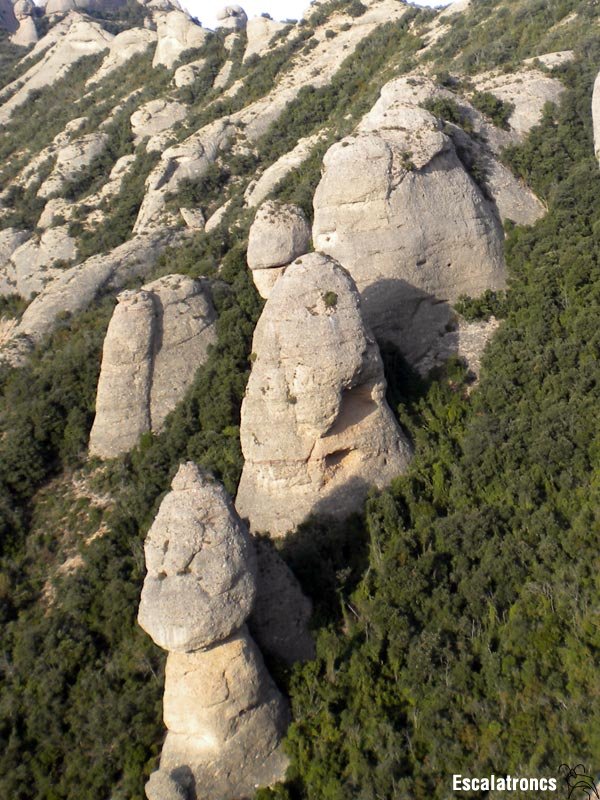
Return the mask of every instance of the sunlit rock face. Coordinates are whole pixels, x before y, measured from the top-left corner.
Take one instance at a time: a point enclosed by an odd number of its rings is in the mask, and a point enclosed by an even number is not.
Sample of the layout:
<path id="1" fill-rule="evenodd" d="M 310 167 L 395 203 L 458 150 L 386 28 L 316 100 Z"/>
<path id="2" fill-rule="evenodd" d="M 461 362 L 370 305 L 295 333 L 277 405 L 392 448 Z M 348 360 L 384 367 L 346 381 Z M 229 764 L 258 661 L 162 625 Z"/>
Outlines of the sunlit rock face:
<path id="1" fill-rule="evenodd" d="M 190 800 L 233 800 L 253 796 L 257 787 L 270 785 L 284 778 L 288 762 L 281 749 L 281 740 L 290 719 L 287 705 L 268 673 L 261 654 L 245 624 L 256 599 L 258 570 L 254 543 L 223 488 L 190 461 L 181 466 L 147 536 L 145 547 L 147 574 L 142 591 L 138 620 L 158 645 L 169 651 L 165 673 L 164 719 L 167 730 L 158 772 L 151 776 L 145 791 L 149 800 L 184 797 Z"/>
<path id="2" fill-rule="evenodd" d="M 90 436 L 90 454 L 104 458 L 111 458 L 128 451 L 137 444 L 142 433 L 159 430 L 167 416 L 182 398 L 193 380 L 197 370 L 208 358 L 208 349 L 216 340 L 216 314 L 207 285 L 185 276 L 171 275 L 146 285 L 141 290 L 121 292 L 106 335 L 96 403 L 96 416 Z"/>
<path id="3" fill-rule="evenodd" d="M 386 385 L 378 346 L 362 319 L 360 298 L 354 280 L 337 262 L 321 253 L 312 253 L 294 261 L 275 285 L 256 328 L 253 344 L 254 362 L 242 408 L 241 437 L 245 463 L 235 505 L 241 516 L 248 519 L 252 530 L 282 536 L 313 513 L 343 517 L 359 508 L 371 486 L 383 486 L 407 468 L 411 451 L 385 400 Z"/>

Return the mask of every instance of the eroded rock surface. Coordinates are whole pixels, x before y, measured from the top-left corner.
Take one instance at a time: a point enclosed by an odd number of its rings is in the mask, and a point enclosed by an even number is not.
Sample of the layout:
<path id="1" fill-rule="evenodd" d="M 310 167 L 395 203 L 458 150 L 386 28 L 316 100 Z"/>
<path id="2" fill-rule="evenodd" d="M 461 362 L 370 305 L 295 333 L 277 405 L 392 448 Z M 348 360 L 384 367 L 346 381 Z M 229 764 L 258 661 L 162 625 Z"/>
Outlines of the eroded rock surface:
<path id="1" fill-rule="evenodd" d="M 131 117 L 131 124 L 136 146 L 145 138 L 150 137 L 168 130 L 173 127 L 176 123 L 186 118 L 187 111 L 184 105 L 175 101 L 168 101 L 162 98 L 148 102 L 136 110 Z"/>
<path id="2" fill-rule="evenodd" d="M 337 262 L 318 252 L 294 261 L 275 285 L 257 326 L 253 346 L 255 360 L 242 407 L 241 438 L 245 462 L 236 502 L 239 514 L 250 521 L 251 529 L 277 536 L 292 530 L 313 512 L 342 517 L 359 508 L 371 485 L 380 487 L 405 470 L 410 458 L 410 447 L 385 401 L 386 386 L 378 347 L 362 319 L 359 296 L 353 279 Z"/>
<path id="3" fill-rule="evenodd" d="M 21 364 L 36 343 L 53 330 L 60 315 L 78 313 L 88 308 L 93 301 L 104 293 L 115 292 L 123 288 L 131 279 L 148 275 L 166 246 L 176 240 L 170 233 L 159 230 L 152 234 L 136 236 L 106 254 L 92 256 L 82 263 L 62 270 L 53 280 L 49 282 L 27 308 L 18 324 L 4 343 L 0 352 L 0 359 L 14 365 Z"/>
<path id="4" fill-rule="evenodd" d="M 97 72 L 88 80 L 88 85 L 97 84 L 113 71 L 124 64 L 135 55 L 143 53 L 157 41 L 157 32 L 143 28 L 133 28 L 117 34 L 110 43 L 109 52 Z"/>
<path id="5" fill-rule="evenodd" d="M 108 138 L 107 134 L 95 132 L 86 135 L 60 148 L 57 153 L 55 166 L 51 174 L 38 190 L 38 197 L 48 198 L 52 195 L 60 192 L 68 181 L 73 179 L 86 167 L 90 165 L 95 158 L 101 154 L 107 144 Z"/>
<path id="6" fill-rule="evenodd" d="M 109 47 L 114 37 L 99 25 L 75 12 L 71 12 L 62 20 L 52 27 L 48 33 L 35 45 L 30 54 L 34 59 L 39 58 L 20 78 L 2 89 L 0 93 L 0 124 L 7 123 L 14 109 L 23 104 L 27 99 L 31 91 L 42 88 L 63 77 L 71 66 L 83 56 L 99 53 Z M 4 96 L 10 97 L 2 103 Z"/>
<path id="7" fill-rule="evenodd" d="M 218 23 L 218 27 L 230 31 L 242 30 L 246 27 L 248 20 L 247 16 L 243 8 L 239 5 L 228 5 L 216 13 Z"/>
<path id="8" fill-rule="evenodd" d="M 228 637 L 242 626 L 251 611 L 256 591 L 256 557 L 248 532 L 239 519 L 224 489 L 212 481 L 193 464 L 189 463 L 181 467 L 172 484 L 172 490 L 163 501 L 145 542 L 147 574 L 140 601 L 139 623 L 159 646 L 172 652 L 184 653 L 207 647 Z"/>
<path id="9" fill-rule="evenodd" d="M 175 10 L 166 13 L 156 13 L 158 42 L 153 61 L 153 66 L 162 65 L 171 69 L 179 57 L 185 50 L 202 47 L 208 35 L 208 31 L 194 22 L 186 12 Z"/>
<path id="10" fill-rule="evenodd" d="M 349 270 L 361 293 L 365 319 L 378 338 L 393 342 L 415 364 L 428 352 L 453 318 L 450 304 L 463 294 L 478 296 L 488 289 L 501 289 L 505 286 L 504 236 L 498 212 L 462 164 L 452 141 L 442 130 L 439 121 L 420 105 L 436 93 L 433 84 L 402 78 L 385 85 L 376 104 L 359 125 L 356 134 L 331 147 L 324 158 L 324 173 L 314 198 L 315 216 L 312 236 L 316 248 L 333 256 Z"/>
<path id="11" fill-rule="evenodd" d="M 287 705 L 267 672 L 262 656 L 245 625 L 256 595 L 256 557 L 253 542 L 222 487 L 191 462 L 181 466 L 149 532 L 145 546 L 147 573 L 140 604 L 139 622 L 159 645 L 169 649 L 165 676 L 164 719 L 168 732 L 162 751 L 159 772 L 152 776 L 145 790 L 150 800 L 163 788 L 175 798 L 177 790 L 190 800 L 234 800 L 253 796 L 257 787 L 270 785 L 283 778 L 288 764 L 279 744 L 289 720 Z"/>
<path id="12" fill-rule="evenodd" d="M 255 55 L 262 55 L 269 45 L 275 35 L 287 26 L 283 23 L 260 16 L 249 20 L 246 27 L 247 39 L 247 46 L 244 54 L 243 61 L 245 62 Z"/>
<path id="13" fill-rule="evenodd" d="M 259 291 L 264 298 L 268 297 L 273 286 L 285 267 L 296 258 L 309 250 L 311 241 L 311 228 L 303 210 L 296 206 L 267 201 L 260 208 L 250 229 L 247 255 L 248 265 L 252 272 L 255 283 Z"/>
<path id="14" fill-rule="evenodd" d="M 175 407 L 191 383 L 199 366 L 206 361 L 209 346 L 216 340 L 215 326 L 216 314 L 206 285 L 187 277 L 171 275 L 144 286 L 142 290 L 122 292 L 106 335 L 96 403 L 96 416 L 90 436 L 90 454 L 105 458 L 112 458 L 134 447 L 143 432 L 160 429 L 166 417 Z"/>

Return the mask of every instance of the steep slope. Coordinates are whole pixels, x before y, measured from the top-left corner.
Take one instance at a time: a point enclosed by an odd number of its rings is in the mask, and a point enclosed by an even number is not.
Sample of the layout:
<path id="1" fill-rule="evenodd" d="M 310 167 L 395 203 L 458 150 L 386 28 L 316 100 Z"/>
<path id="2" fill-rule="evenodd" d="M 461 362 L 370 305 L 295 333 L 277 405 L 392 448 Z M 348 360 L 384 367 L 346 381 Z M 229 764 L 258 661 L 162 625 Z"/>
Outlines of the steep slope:
<path id="1" fill-rule="evenodd" d="M 43 16 L 21 3 L 18 14 L 34 23 L 39 42 L 28 51 L 0 36 L 0 348 L 0 614 L 4 632 L 0 691 L 0 795 L 28 800 L 137 800 L 153 798 L 186 797 L 181 785 L 157 766 L 161 747 L 164 658 L 135 624 L 144 571 L 142 543 L 181 464 L 191 460 L 221 480 L 257 529 L 292 535 L 259 546 L 259 591 L 248 625 L 230 645 L 254 676 L 264 674 L 254 638 L 278 684 L 268 692 L 289 695 L 294 719 L 287 735 L 291 783 L 257 793 L 264 798 L 448 797 L 448 763 L 473 772 L 551 775 L 565 758 L 592 765 L 600 748 L 591 699 L 598 695 L 596 606 L 597 446 L 595 442 L 599 179 L 592 138 L 592 93 L 600 62 L 597 7 L 590 1 L 473 0 L 440 13 L 389 0 L 317 2 L 298 25 L 249 20 L 233 5 L 213 33 L 164 0 L 113 8 L 63 4 Z M 200 368 L 185 357 L 185 382 L 171 385 L 170 357 L 162 374 L 178 402 L 160 430 L 136 429 L 125 453 L 99 467 L 87 460 L 105 337 L 119 291 L 135 292 L 174 273 L 209 286 L 217 317 L 214 342 Z M 198 688 L 208 674 L 213 698 L 223 691 L 220 659 L 207 671 L 203 651 L 190 666 L 172 658 L 168 676 L 174 765 L 182 736 L 222 731 L 257 698 L 246 694 L 217 720 Z M 331 258 L 344 289 L 316 288 L 317 319 L 301 317 L 302 299 L 331 274 Z M 264 752 L 254 736 L 232 749 L 231 774 Z M 347 341 L 338 337 L 342 299 L 354 314 Z M 299 274 L 298 258 L 322 269 L 318 282 Z M 378 342 L 359 318 L 357 284 Z M 390 441 L 406 456 L 409 436 L 414 459 L 387 459 Z M 316 652 L 305 625 L 311 608 L 317 660 L 292 667 Z M 334 429 L 314 423 L 328 400 Z M 214 763 L 206 772 L 206 785 L 220 777 Z M 376 395 L 377 414 L 360 415 Z M 269 298 L 263 306 L 252 279 Z"/>

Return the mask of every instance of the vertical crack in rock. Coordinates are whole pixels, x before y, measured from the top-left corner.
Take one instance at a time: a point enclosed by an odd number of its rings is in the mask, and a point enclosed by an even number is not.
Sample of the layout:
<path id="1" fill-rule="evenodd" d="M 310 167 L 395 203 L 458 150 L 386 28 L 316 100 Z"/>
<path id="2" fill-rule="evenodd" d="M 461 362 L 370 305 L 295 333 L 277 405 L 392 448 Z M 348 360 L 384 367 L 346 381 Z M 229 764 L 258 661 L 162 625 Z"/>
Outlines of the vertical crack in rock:
<path id="1" fill-rule="evenodd" d="M 249 520 L 251 529 L 280 537 L 313 513 L 343 517 L 360 508 L 371 485 L 381 487 L 406 469 L 410 458 L 410 447 L 385 401 L 386 384 L 378 346 L 362 318 L 358 291 L 350 275 L 334 259 L 314 252 L 293 262 L 275 285 L 255 331 L 253 350 L 256 356 L 242 408 L 241 439 L 245 462 L 236 502 L 238 513 Z"/>
<path id="2" fill-rule="evenodd" d="M 145 791 L 149 800 L 186 797 L 190 800 L 239 800 L 254 796 L 256 787 L 270 785 L 284 778 L 288 762 L 279 745 L 289 721 L 288 706 L 265 668 L 261 653 L 245 626 L 257 594 L 257 561 L 254 543 L 223 488 L 191 462 L 181 466 L 149 532 L 145 544 L 147 571 L 140 602 L 138 621 L 158 645 L 169 651 L 165 675 L 164 718 L 168 732 L 162 751 L 159 771 L 150 778 Z M 271 570 L 283 574 L 279 564 Z M 191 567 L 182 575 L 183 564 Z"/>

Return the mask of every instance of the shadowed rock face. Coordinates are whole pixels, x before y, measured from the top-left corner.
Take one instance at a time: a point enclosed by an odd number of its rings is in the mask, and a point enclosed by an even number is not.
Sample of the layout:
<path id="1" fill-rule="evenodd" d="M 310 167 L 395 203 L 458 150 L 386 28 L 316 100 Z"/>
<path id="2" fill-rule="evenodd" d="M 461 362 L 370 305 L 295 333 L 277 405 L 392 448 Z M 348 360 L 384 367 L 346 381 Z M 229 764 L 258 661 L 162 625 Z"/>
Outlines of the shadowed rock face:
<path id="1" fill-rule="evenodd" d="M 279 745 L 290 718 L 287 705 L 267 672 L 260 652 L 245 626 L 257 593 L 257 564 L 254 543 L 223 488 L 191 462 L 181 466 L 149 532 L 144 548 L 148 572 L 143 586 L 138 620 L 157 644 L 169 650 L 165 674 L 164 719 L 168 731 L 162 752 L 159 771 L 152 776 L 145 790 L 149 800 L 237 800 L 254 796 L 256 787 L 270 785 L 283 779 L 288 762 Z"/>
<path id="2" fill-rule="evenodd" d="M 378 347 L 362 319 L 357 289 L 349 274 L 334 261 L 320 253 L 308 254 L 290 265 L 273 290 L 257 326 L 253 346 L 255 360 L 242 408 L 241 437 L 245 463 L 236 501 L 238 512 L 250 521 L 251 529 L 277 536 L 287 533 L 313 512 L 342 517 L 359 508 L 370 486 L 383 486 L 407 467 L 411 451 L 385 400 L 386 386 Z"/>
<path id="3" fill-rule="evenodd" d="M 216 313 L 205 285 L 186 277 L 173 275 L 148 284 L 140 291 L 128 291 L 121 294 L 106 335 L 96 403 L 96 416 L 90 437 L 90 454 L 105 458 L 112 458 L 134 447 L 143 432 L 159 429 L 166 417 L 175 407 L 191 383 L 198 368 L 207 358 L 209 345 L 215 341 Z"/>
<path id="4" fill-rule="evenodd" d="M 297 579 L 278 553 L 271 541 L 258 538 L 256 542 L 257 560 L 257 593 L 251 617 L 248 622 L 251 633 L 263 652 L 290 665 L 298 661 L 306 661 L 315 658 L 315 646 L 308 627 L 312 611 L 312 605 L 309 599 L 304 595 Z"/>
<path id="5" fill-rule="evenodd" d="M 497 212 L 463 166 L 450 138 L 443 133 L 435 116 L 419 106 L 434 90 L 429 86 L 415 85 L 401 78 L 384 87 L 379 100 L 360 125 L 356 134 L 331 147 L 324 160 L 324 173 L 314 198 L 315 215 L 313 231 L 314 246 L 339 260 L 352 273 L 361 294 L 365 319 L 379 339 L 393 341 L 413 364 L 423 357 L 452 319 L 449 304 L 463 294 L 478 296 L 488 289 L 501 289 L 505 284 L 502 226 Z"/>

